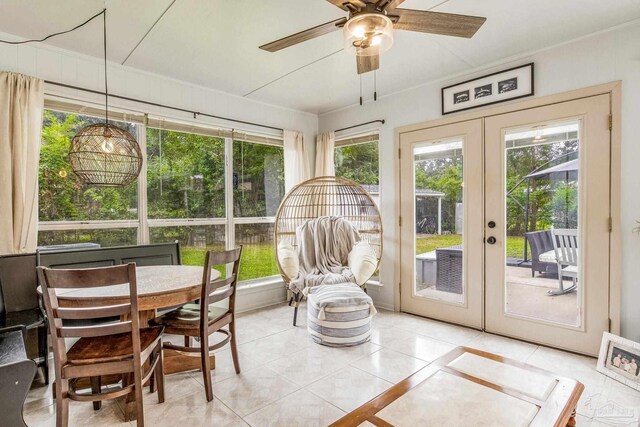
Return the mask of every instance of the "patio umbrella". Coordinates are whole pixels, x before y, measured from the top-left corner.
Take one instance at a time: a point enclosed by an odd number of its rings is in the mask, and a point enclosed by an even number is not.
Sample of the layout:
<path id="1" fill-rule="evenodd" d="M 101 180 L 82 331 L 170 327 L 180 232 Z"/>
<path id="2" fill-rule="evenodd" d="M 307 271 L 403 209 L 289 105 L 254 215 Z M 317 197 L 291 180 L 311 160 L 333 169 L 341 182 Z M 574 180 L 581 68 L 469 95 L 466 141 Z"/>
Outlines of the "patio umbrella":
<path id="1" fill-rule="evenodd" d="M 543 170 L 533 172 L 523 177 L 526 179 L 558 179 L 577 180 L 579 167 L 579 159 L 574 159 Z"/>
<path id="2" fill-rule="evenodd" d="M 578 179 L 579 163 L 579 159 L 575 159 L 541 170 L 535 170 L 523 178 L 521 182 L 512 189 L 509 193 L 515 189 L 522 181 L 526 180 L 527 182 L 525 214 L 525 219 L 524 224 L 525 228 L 524 233 L 528 232 L 530 204 L 530 185 L 532 180 L 548 179 L 557 180 L 574 181 Z M 524 261 L 527 261 L 528 257 L 526 240 L 525 239 L 524 248 Z"/>

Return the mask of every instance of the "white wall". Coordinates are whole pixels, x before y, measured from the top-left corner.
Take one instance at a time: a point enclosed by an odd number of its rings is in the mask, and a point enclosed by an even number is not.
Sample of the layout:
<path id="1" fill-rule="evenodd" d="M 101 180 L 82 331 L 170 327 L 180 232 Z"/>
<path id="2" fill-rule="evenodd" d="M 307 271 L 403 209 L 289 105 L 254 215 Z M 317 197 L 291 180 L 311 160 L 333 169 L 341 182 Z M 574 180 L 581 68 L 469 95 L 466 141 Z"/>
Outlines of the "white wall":
<path id="1" fill-rule="evenodd" d="M 303 131 L 310 159 L 315 153 L 315 137 L 317 133 L 318 119 L 316 115 L 271 105 L 161 76 L 110 62 L 108 72 L 110 93 L 190 110 L 288 129 Z M 53 81 L 100 91 L 104 91 L 104 68 L 102 60 L 42 44 L 10 45 L 0 43 L 0 70 L 18 72 Z M 111 98 L 109 103 L 115 107 L 128 108 L 134 111 L 160 114 L 165 117 L 245 131 L 274 134 L 274 131 L 200 116 L 194 121 L 192 115 Z M 71 90 L 48 84 L 45 89 L 47 93 L 67 96 L 81 100 L 103 103 L 104 97 L 75 90 Z M 0 33 L 2 39 L 11 39 L 15 36 Z"/>
<path id="2" fill-rule="evenodd" d="M 618 80 L 623 80 L 622 135 L 622 250 L 623 254 L 622 295 L 622 335 L 640 341 L 640 237 L 631 233 L 636 219 L 640 219 L 640 167 L 640 138 L 637 128 L 640 118 L 640 23 L 631 24 L 537 52 L 522 55 L 465 75 L 421 86 L 395 94 L 381 97 L 377 102 L 369 102 L 362 106 L 355 106 L 321 115 L 319 126 L 322 132 L 376 119 L 386 119 L 380 134 L 380 175 L 383 222 L 385 233 L 385 253 L 381 269 L 381 280 L 386 286 L 370 291 L 378 304 L 389 308 L 394 303 L 395 249 L 397 244 L 396 223 L 397 214 L 394 201 L 397 172 L 396 155 L 394 151 L 394 128 L 401 126 L 440 118 L 440 88 L 453 83 L 508 67 L 535 61 L 535 89 L 538 97 Z"/>

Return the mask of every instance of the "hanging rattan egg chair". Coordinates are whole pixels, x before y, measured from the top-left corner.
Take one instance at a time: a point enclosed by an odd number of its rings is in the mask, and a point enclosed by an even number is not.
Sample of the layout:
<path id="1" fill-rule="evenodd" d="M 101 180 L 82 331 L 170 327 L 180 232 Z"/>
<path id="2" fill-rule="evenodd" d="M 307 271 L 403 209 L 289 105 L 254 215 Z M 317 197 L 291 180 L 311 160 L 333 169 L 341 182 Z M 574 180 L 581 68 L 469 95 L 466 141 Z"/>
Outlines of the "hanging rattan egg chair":
<path id="1" fill-rule="evenodd" d="M 277 212 L 275 222 L 275 235 L 276 257 L 279 270 L 288 289 L 290 282 L 294 278 L 289 276 L 281 264 L 281 257 L 279 252 L 284 244 L 293 248 L 297 251 L 299 247 L 296 232 L 300 226 L 310 220 L 325 216 L 341 217 L 351 223 L 357 231 L 361 240 L 367 241 L 375 253 L 379 265 L 382 253 L 382 224 L 379 209 L 369 193 L 360 185 L 347 179 L 329 176 L 324 176 L 311 179 L 298 184 L 286 194 Z M 298 304 L 303 296 L 296 294 L 289 294 L 291 304 L 295 300 L 294 326 Z"/>

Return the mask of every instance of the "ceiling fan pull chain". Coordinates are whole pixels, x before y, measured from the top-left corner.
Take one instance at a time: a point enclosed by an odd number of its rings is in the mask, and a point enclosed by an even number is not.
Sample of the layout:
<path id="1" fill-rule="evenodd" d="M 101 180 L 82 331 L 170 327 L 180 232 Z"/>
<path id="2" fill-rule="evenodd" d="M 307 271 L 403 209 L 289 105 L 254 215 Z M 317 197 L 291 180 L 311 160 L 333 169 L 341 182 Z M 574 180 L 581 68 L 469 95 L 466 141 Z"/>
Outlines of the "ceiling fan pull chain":
<path id="1" fill-rule="evenodd" d="M 362 75 L 359 75 L 360 81 L 360 95 L 359 102 L 361 106 L 363 105 L 362 88 Z"/>
<path id="2" fill-rule="evenodd" d="M 377 71 L 374 70 L 374 101 L 377 101 Z"/>

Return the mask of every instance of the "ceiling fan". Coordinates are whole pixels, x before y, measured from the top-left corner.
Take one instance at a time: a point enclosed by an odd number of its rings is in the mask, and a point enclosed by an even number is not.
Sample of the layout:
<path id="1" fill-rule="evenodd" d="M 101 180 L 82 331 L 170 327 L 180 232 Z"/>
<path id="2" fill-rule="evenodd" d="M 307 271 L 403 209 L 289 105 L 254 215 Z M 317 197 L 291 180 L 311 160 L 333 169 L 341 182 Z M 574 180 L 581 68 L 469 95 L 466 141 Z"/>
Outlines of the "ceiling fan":
<path id="1" fill-rule="evenodd" d="M 349 13 L 349 17 L 340 18 L 297 33 L 261 46 L 263 50 L 274 52 L 343 28 L 345 41 L 345 49 L 355 49 L 358 75 L 371 71 L 378 70 L 380 61 L 379 55 L 389 49 L 393 43 L 393 29 L 471 38 L 487 19 L 482 17 L 416 10 L 397 8 L 405 0 L 327 0 L 332 4 Z"/>

